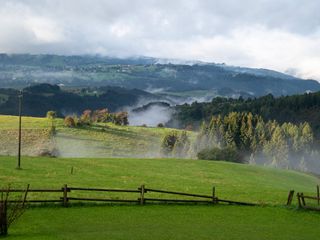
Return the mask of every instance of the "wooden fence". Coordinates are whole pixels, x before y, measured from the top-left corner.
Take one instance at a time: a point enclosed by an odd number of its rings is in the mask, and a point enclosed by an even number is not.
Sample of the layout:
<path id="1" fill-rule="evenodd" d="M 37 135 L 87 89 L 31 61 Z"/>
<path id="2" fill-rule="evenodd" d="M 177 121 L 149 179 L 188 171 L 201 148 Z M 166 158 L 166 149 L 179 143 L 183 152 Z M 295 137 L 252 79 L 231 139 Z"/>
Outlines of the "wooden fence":
<path id="1" fill-rule="evenodd" d="M 298 192 L 297 194 L 298 204 L 300 208 L 308 209 L 313 210 L 320 211 L 320 188 L 318 184 L 317 187 L 316 196 L 308 196 L 301 192 L 301 193 Z M 306 203 L 307 201 L 306 202 L 307 198 L 309 204 Z M 312 201 L 309 201 L 310 200 Z"/>
<path id="2" fill-rule="evenodd" d="M 135 189 L 117 189 L 95 188 L 69 187 L 66 183 L 62 188 L 58 189 L 30 189 L 28 186 L 27 192 L 29 197 L 29 193 L 60 193 L 61 198 L 53 199 L 28 199 L 26 196 L 25 203 L 61 203 L 65 207 L 67 207 L 71 201 L 76 202 L 99 202 L 122 203 L 134 203 L 142 205 L 148 203 L 198 203 L 215 204 L 222 203 L 252 206 L 257 204 L 229 200 L 221 199 L 217 197 L 215 191 L 215 187 L 213 187 L 211 195 L 207 195 L 187 193 L 172 191 L 162 190 L 147 188 L 143 185 Z M 92 198 L 86 197 L 80 197 L 82 192 L 117 193 L 129 193 L 133 195 L 131 199 L 108 198 L 104 197 L 103 198 L 93 197 Z M 0 189 L 0 193 L 2 192 L 13 193 L 25 193 L 27 189 Z M 163 199 L 161 195 L 171 195 L 188 197 L 188 199 L 164 198 Z M 156 193 L 161 196 L 157 198 L 148 197 L 146 193 L 153 193 L 151 192 Z M 77 196 L 73 198 L 72 193 L 74 192 L 78 192 Z M 16 202 L 22 200 L 9 200 L 9 202 Z M 134 194 L 139 195 L 134 198 Z"/>

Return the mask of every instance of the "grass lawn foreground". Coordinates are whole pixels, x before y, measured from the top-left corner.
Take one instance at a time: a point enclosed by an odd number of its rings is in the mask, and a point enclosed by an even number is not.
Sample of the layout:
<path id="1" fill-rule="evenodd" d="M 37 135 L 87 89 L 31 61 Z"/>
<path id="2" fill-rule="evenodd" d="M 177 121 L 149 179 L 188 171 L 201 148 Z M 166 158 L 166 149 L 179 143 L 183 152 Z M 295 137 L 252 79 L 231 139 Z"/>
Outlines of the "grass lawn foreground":
<path id="1" fill-rule="evenodd" d="M 11 183 L 15 186 L 22 186 L 27 183 L 31 183 L 31 188 L 59 188 L 66 183 L 71 186 L 90 187 L 123 188 L 136 188 L 142 184 L 154 188 L 204 194 L 210 194 L 211 187 L 216 185 L 218 197 L 234 200 L 262 203 L 264 207 L 252 207 L 221 205 L 216 206 L 208 205 L 148 205 L 144 206 L 132 205 L 127 206 L 115 205 L 100 206 L 90 205 L 80 206 L 76 205 L 66 208 L 59 206 L 30 207 L 18 222 L 12 226 L 8 239 L 165 239 L 317 239 L 320 232 L 320 213 L 299 210 L 294 206 L 288 209 L 284 207 L 288 191 L 292 189 L 314 195 L 316 185 L 320 179 L 310 175 L 293 171 L 221 162 L 178 159 L 129 159 L 125 158 L 95 159 L 23 157 L 22 171 L 15 170 L 16 159 L 12 157 L 0 157 L 0 183 Z M 70 173 L 70 167 L 74 167 L 74 174 Z M 32 194 L 31 198 L 44 197 Z M 120 197 L 127 198 L 127 194 Z M 54 195 L 49 197 L 61 197 Z"/>
<path id="2" fill-rule="evenodd" d="M 227 240 L 234 239 L 287 239 L 319 239 L 320 217 L 318 213 L 271 207 L 212 206 L 190 206 L 161 205 L 157 206 L 119 206 L 73 207 L 66 209 L 61 207 L 57 208 L 35 208 L 29 209 L 11 230 L 8 239 L 29 240 L 86 239 L 135 239 L 139 240 L 148 239 L 175 239 L 179 240 L 192 239 L 223 239 Z"/>

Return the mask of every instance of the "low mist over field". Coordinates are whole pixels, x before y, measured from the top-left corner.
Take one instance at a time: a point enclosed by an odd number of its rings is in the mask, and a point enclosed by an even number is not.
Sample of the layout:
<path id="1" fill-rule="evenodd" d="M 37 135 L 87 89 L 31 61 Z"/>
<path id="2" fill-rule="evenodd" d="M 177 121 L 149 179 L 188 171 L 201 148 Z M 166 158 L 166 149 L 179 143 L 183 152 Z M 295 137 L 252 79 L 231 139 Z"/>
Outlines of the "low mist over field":
<path id="1" fill-rule="evenodd" d="M 164 124 L 170 121 L 171 119 L 172 114 L 172 110 L 168 107 L 154 105 L 143 111 L 136 112 L 134 111 L 129 112 L 129 124 L 135 126 L 144 125 L 144 124 L 148 126 L 155 127 L 159 124 Z"/>

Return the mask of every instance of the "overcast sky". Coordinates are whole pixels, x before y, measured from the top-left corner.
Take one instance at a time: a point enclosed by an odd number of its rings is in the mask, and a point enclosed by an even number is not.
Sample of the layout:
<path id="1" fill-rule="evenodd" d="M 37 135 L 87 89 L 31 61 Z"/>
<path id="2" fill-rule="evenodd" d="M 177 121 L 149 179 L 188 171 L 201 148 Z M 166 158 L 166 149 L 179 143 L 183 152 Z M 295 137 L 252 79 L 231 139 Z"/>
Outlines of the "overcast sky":
<path id="1" fill-rule="evenodd" d="M 98 54 L 116 56 L 125 56 L 142 55 L 146 56 L 195 60 L 199 60 L 243 66 L 268 68 L 290 73 L 302 77 L 320 80 L 320 0 L 314 0 L 136 0 L 0 0 L 0 52 L 15 53 L 35 53 L 76 54 Z"/>

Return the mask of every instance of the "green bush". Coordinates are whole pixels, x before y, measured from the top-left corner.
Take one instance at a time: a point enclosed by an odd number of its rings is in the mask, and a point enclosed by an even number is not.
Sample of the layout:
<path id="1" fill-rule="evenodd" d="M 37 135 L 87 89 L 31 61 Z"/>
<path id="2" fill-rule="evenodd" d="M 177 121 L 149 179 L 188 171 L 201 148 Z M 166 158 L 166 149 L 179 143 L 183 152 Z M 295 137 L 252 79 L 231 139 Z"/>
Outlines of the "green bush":
<path id="1" fill-rule="evenodd" d="M 232 162 L 236 162 L 240 163 L 243 162 L 243 159 L 241 155 L 236 149 L 231 147 L 221 148 L 213 147 L 215 148 L 208 148 L 201 151 L 197 154 L 198 159 L 209 160 L 227 161 Z"/>
<path id="2" fill-rule="evenodd" d="M 172 132 L 166 134 L 163 139 L 161 145 L 161 151 L 164 156 L 168 156 L 171 155 L 178 138 L 178 135 L 176 131 L 172 131 Z"/>
<path id="3" fill-rule="evenodd" d="M 128 119 L 128 113 L 124 111 L 120 112 L 118 112 L 114 114 L 113 120 L 114 124 L 122 126 L 125 126 L 129 124 Z"/>

